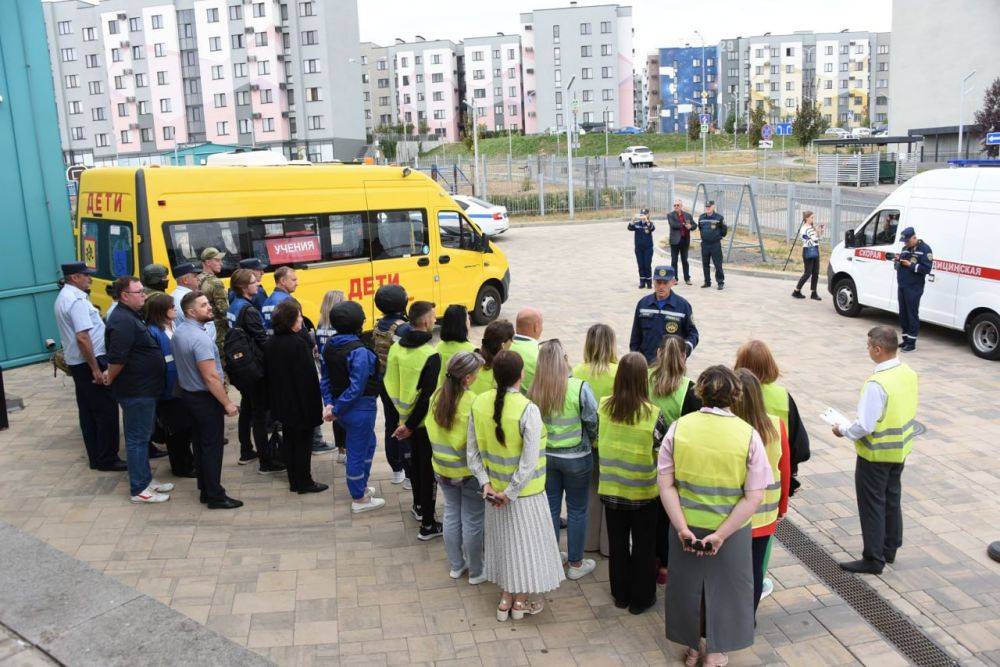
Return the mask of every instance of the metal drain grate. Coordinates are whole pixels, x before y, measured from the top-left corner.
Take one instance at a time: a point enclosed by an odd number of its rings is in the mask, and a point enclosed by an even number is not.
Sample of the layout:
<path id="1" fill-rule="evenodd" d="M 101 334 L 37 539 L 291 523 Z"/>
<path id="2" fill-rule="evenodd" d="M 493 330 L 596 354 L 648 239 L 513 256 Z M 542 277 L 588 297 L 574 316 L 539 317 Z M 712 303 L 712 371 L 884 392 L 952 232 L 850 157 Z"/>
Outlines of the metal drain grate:
<path id="1" fill-rule="evenodd" d="M 783 546 L 797 558 L 824 583 L 841 597 L 885 638 L 913 663 L 922 667 L 950 666 L 959 664 L 937 643 L 882 597 L 872 587 L 856 576 L 841 569 L 837 563 L 813 540 L 786 518 L 778 523 L 776 534 Z"/>

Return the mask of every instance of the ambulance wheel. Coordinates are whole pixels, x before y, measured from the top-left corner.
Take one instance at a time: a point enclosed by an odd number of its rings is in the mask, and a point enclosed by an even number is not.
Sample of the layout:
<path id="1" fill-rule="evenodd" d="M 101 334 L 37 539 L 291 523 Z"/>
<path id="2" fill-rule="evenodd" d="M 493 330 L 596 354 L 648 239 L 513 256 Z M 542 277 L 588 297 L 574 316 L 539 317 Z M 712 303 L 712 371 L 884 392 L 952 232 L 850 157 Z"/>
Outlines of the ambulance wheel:
<path id="1" fill-rule="evenodd" d="M 978 357 L 990 360 L 1000 360 L 1000 316 L 993 312 L 987 311 L 979 314 L 971 320 L 968 330 L 968 339 L 973 352 Z"/>
<path id="2" fill-rule="evenodd" d="M 847 317 L 855 317 L 861 312 L 861 306 L 858 301 L 856 285 L 851 278 L 843 278 L 835 283 L 834 290 L 834 306 L 837 313 Z"/>
<path id="3" fill-rule="evenodd" d="M 500 293 L 498 289 L 491 285 L 483 285 L 477 295 L 475 308 L 471 314 L 471 319 L 474 324 L 479 325 L 485 325 L 495 320 L 499 316 L 502 301 Z"/>

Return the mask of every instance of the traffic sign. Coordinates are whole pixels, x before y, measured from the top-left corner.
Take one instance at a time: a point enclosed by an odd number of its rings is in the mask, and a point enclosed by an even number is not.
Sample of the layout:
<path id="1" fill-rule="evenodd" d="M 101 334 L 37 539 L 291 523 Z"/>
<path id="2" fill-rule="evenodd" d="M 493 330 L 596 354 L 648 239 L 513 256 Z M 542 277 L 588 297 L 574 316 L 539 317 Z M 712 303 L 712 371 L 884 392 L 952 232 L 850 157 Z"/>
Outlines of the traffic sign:
<path id="1" fill-rule="evenodd" d="M 792 129 L 793 123 L 779 123 L 774 126 L 774 132 L 775 136 L 792 136 Z"/>
<path id="2" fill-rule="evenodd" d="M 773 147 L 773 141 L 769 140 L 763 140 L 759 141 L 759 148 L 766 149 L 774 148 Z"/>
<path id="3" fill-rule="evenodd" d="M 773 135 L 773 127 L 769 124 L 765 124 L 761 129 L 761 138 L 766 140 L 770 139 Z"/>
<path id="4" fill-rule="evenodd" d="M 578 100 L 574 98 L 571 102 L 571 108 L 573 112 L 574 112 L 578 111 L 580 105 Z"/>
<path id="5" fill-rule="evenodd" d="M 699 114 L 699 120 L 702 125 L 710 124 L 711 120 L 711 115 L 706 113 Z"/>
<path id="6" fill-rule="evenodd" d="M 709 128 L 708 124 L 701 124 L 700 127 L 700 134 L 704 135 L 708 134 L 709 130 Z"/>
<path id="7" fill-rule="evenodd" d="M 80 176 L 88 167 L 84 165 L 71 165 L 66 170 L 66 180 L 69 182 L 77 182 L 80 180 Z"/>
<path id="8" fill-rule="evenodd" d="M 1000 145 L 1000 132 L 991 132 L 986 134 L 986 145 Z"/>

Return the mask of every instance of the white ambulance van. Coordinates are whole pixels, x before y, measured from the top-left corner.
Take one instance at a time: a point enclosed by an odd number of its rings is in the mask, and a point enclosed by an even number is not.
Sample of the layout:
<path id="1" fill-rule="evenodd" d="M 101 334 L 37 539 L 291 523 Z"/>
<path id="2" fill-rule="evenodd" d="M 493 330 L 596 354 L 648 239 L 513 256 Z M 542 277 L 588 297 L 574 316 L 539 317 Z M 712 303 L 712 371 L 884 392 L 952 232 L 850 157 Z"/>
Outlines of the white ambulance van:
<path id="1" fill-rule="evenodd" d="M 981 358 L 1000 360 L 1000 168 L 982 167 L 931 170 L 918 175 L 903 184 L 883 201 L 863 224 L 845 233 L 845 239 L 832 251 L 828 268 L 828 284 L 837 313 L 850 317 L 857 316 L 864 306 L 898 313 L 897 280 L 892 257 L 902 249 L 900 234 L 904 228 L 913 227 L 918 237 L 929 245 L 933 252 L 933 271 L 927 278 L 920 308 L 920 320 L 965 332 L 973 352 Z"/>

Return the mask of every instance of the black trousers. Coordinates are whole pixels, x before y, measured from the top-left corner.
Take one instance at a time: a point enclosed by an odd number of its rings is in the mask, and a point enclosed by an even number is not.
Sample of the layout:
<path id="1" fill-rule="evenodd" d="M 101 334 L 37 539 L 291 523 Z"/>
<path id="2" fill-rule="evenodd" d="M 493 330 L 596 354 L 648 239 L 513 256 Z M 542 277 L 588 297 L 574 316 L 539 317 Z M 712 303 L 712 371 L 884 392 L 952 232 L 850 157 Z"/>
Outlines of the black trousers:
<path id="1" fill-rule="evenodd" d="M 640 283 L 644 285 L 649 284 L 651 287 L 652 275 L 652 267 L 653 245 L 647 246 L 635 246 L 634 250 L 638 268 Z"/>
<path id="2" fill-rule="evenodd" d="M 856 461 L 855 480 L 857 502 L 863 538 L 863 558 L 884 564 L 887 558 L 894 559 L 897 551 L 903 541 L 903 521 L 901 509 L 901 479 L 904 463 L 876 463 L 867 461 L 859 456 Z"/>
<path id="3" fill-rule="evenodd" d="M 308 487 L 314 484 L 311 471 L 312 443 L 314 428 L 310 427 L 303 428 L 283 423 L 282 436 L 283 458 L 284 458 L 289 482 L 290 490 L 295 491 Z"/>
<path id="4" fill-rule="evenodd" d="M 662 509 L 661 502 L 655 500 L 638 509 L 622 510 L 605 506 L 610 560 L 609 570 L 611 593 L 617 605 L 643 608 L 650 606 L 655 602 L 657 569 L 656 556 L 657 515 Z"/>
<path id="5" fill-rule="evenodd" d="M 657 501 L 659 509 L 657 520 L 655 542 L 656 556 L 660 567 L 664 568 L 668 567 L 668 529 L 670 525 L 669 518 L 661 502 Z"/>
<path id="6" fill-rule="evenodd" d="M 811 283 L 811 292 L 816 293 L 818 284 L 820 259 L 817 257 L 813 258 L 803 258 L 804 266 L 803 274 L 798 281 L 796 288 L 797 292 L 801 290 L 808 279 Z"/>
<path id="7" fill-rule="evenodd" d="M 711 284 L 711 264 L 714 263 L 715 267 L 715 277 L 718 284 L 724 284 L 725 277 L 723 267 L 723 256 L 721 242 L 716 242 L 708 244 L 703 244 L 701 250 L 704 278 L 705 284 Z"/>
<path id="8" fill-rule="evenodd" d="M 346 431 L 342 425 L 335 421 L 332 425 L 335 445 L 337 449 L 346 449 Z"/>
<path id="9" fill-rule="evenodd" d="M 119 450 L 119 426 L 118 405 L 112 396 L 108 387 L 94 383 L 92 373 L 88 365 L 84 364 L 69 366 L 74 383 L 81 431 L 91 468 L 110 466 L 120 461 Z M 107 368 L 106 358 L 102 356 L 97 359 L 102 370 Z"/>
<path id="10" fill-rule="evenodd" d="M 690 278 L 690 271 L 688 258 L 690 245 L 690 236 L 684 236 L 679 244 L 671 244 L 671 265 L 674 270 L 676 276 L 681 276 L 678 272 L 678 258 L 679 256 L 682 264 L 684 280 L 689 282 Z"/>
<path id="11" fill-rule="evenodd" d="M 268 464 L 273 462 L 274 456 L 270 446 L 268 422 L 268 410 L 265 384 L 262 380 L 250 390 L 241 393 L 240 413 L 238 419 L 238 437 L 240 444 L 241 458 L 247 458 L 252 455 L 255 445 L 260 464 Z"/>
<path id="12" fill-rule="evenodd" d="M 210 392 L 193 392 L 183 391 L 181 398 L 184 408 L 188 411 L 192 426 L 194 455 L 197 462 L 198 488 L 206 502 L 219 501 L 226 498 L 226 492 L 221 483 L 225 412 L 223 407 Z"/>
<path id="13" fill-rule="evenodd" d="M 426 429 L 421 427 L 413 432 L 409 440 L 412 449 L 411 470 L 411 481 L 414 504 L 420 508 L 422 516 L 422 525 L 428 527 L 433 526 L 435 521 L 436 489 L 437 485 L 432 464 L 432 449 Z"/>
<path id="14" fill-rule="evenodd" d="M 762 595 L 763 585 L 763 581 L 765 574 L 763 567 L 769 541 L 773 538 L 773 534 L 768 536 L 752 537 L 752 562 L 754 582 L 754 610 L 757 610 Z"/>
<path id="15" fill-rule="evenodd" d="M 180 399 L 160 400 L 157 405 L 156 419 L 161 430 L 167 447 L 167 451 L 172 473 L 176 475 L 187 475 L 195 470 L 194 459 L 192 448 L 192 430 L 190 421 Z"/>
<path id="16" fill-rule="evenodd" d="M 379 395 L 383 409 L 385 430 L 385 451 L 387 461 L 394 472 L 405 471 L 406 477 L 412 480 L 411 471 L 411 447 L 409 441 L 396 439 L 393 434 L 399 424 L 399 414 L 383 385 Z"/>
<path id="17" fill-rule="evenodd" d="M 899 285 L 898 288 L 899 322 L 904 342 L 915 342 L 918 336 L 920 324 L 919 313 L 920 302 L 924 288 L 905 288 Z"/>

